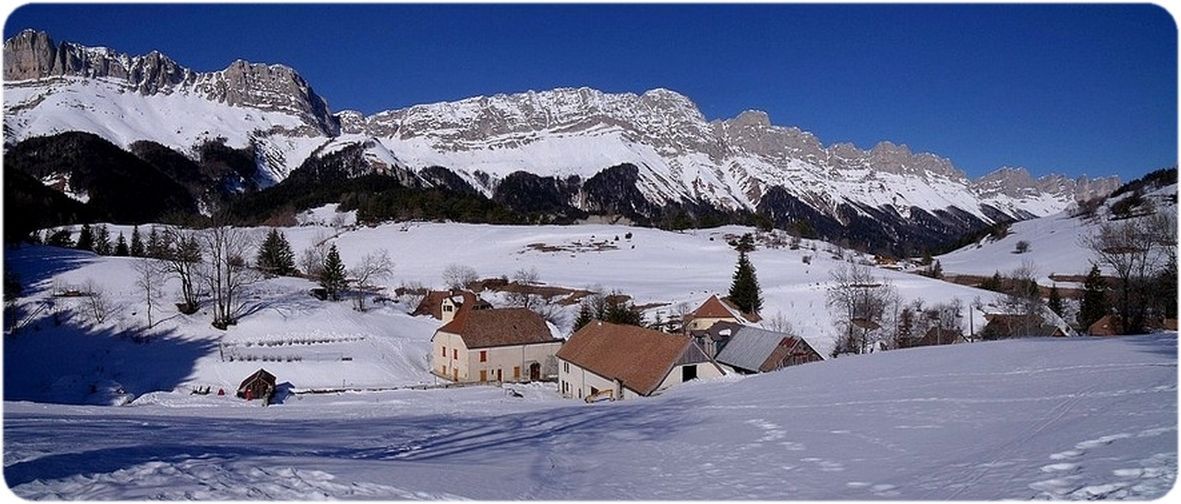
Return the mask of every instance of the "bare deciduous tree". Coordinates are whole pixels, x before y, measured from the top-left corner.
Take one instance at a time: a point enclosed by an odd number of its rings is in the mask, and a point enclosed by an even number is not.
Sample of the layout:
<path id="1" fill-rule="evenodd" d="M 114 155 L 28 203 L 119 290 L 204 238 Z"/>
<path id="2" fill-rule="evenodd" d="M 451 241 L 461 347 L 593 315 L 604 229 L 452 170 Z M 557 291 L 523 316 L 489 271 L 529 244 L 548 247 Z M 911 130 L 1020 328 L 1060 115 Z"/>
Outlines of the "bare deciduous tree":
<path id="1" fill-rule="evenodd" d="M 136 260 L 134 267 L 136 278 L 136 284 L 143 295 L 146 305 L 148 328 L 154 327 L 153 310 L 158 300 L 161 296 L 167 271 L 165 264 L 158 260 L 149 258 L 141 258 Z"/>
<path id="2" fill-rule="evenodd" d="M 92 279 L 87 279 L 84 285 L 85 301 L 87 309 L 94 323 L 102 324 L 105 321 L 114 308 L 113 304 L 107 296 L 104 288 Z"/>
<path id="3" fill-rule="evenodd" d="M 886 280 L 874 276 L 870 267 L 862 264 L 847 263 L 833 270 L 830 274 L 832 280 L 827 293 L 827 303 L 839 320 L 838 327 L 843 335 L 834 353 L 863 353 L 886 333 L 882 329 L 886 322 L 887 308 L 893 305 L 897 297 L 896 289 Z"/>
<path id="4" fill-rule="evenodd" d="M 197 272 L 199 277 L 207 287 L 214 303 L 214 314 L 213 325 L 222 330 L 235 323 L 245 305 L 238 297 L 244 287 L 260 279 L 262 275 L 249 267 L 247 258 L 253 247 L 252 235 L 245 230 L 224 225 L 220 225 L 201 231 L 198 235 L 206 261 L 200 264 Z"/>
<path id="5" fill-rule="evenodd" d="M 201 247 L 194 232 L 171 227 L 164 229 L 164 241 L 171 244 L 163 254 L 164 261 L 163 265 L 165 272 L 177 278 L 181 286 L 181 312 L 187 314 L 196 313 L 199 301 L 199 295 L 194 282 L 196 271 L 202 260 Z"/>
<path id="6" fill-rule="evenodd" d="M 457 290 L 467 289 L 472 284 L 479 280 L 478 274 L 476 270 L 470 266 L 458 264 L 450 264 L 443 270 L 442 277 L 444 284 L 448 289 Z"/>
<path id="7" fill-rule="evenodd" d="M 365 311 L 365 297 L 368 292 L 374 289 L 373 282 L 387 277 L 392 274 L 394 265 L 386 249 L 380 249 L 375 252 L 364 256 L 358 264 L 349 272 L 355 281 L 357 286 L 354 306 L 359 311 Z"/>
<path id="8" fill-rule="evenodd" d="M 772 331 L 783 333 L 791 335 L 795 335 L 794 327 L 784 314 L 778 310 L 775 314 L 764 321 L 764 326 L 768 329 Z"/>
<path id="9" fill-rule="evenodd" d="M 518 269 L 512 276 L 510 280 L 517 285 L 519 289 L 510 291 L 506 293 L 506 300 L 510 306 L 532 309 L 545 302 L 545 297 L 530 291 L 530 288 L 540 283 L 539 274 L 535 268 Z"/>
<path id="10" fill-rule="evenodd" d="M 1128 333 L 1140 332 L 1145 328 L 1153 298 L 1152 279 L 1167 267 L 1176 253 L 1177 244 L 1175 215 L 1169 212 L 1157 212 L 1150 215 L 1102 224 L 1096 232 L 1081 239 L 1081 244 L 1091 250 L 1098 264 L 1105 266 L 1116 275 L 1118 282 L 1116 293 L 1116 307 L 1121 317 L 1124 331 Z"/>
<path id="11" fill-rule="evenodd" d="M 313 239 L 312 245 L 302 251 L 299 260 L 299 267 L 310 279 L 318 281 L 323 273 L 323 267 L 330 245 L 331 235 L 323 231 L 319 231 Z"/>

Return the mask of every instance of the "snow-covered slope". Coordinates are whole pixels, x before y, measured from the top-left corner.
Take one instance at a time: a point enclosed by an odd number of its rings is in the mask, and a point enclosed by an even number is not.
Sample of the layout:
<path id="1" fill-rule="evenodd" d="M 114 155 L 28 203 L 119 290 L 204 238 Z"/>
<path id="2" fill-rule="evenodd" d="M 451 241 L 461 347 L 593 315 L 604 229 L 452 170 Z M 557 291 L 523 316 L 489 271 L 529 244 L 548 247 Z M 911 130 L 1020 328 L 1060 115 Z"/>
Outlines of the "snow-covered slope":
<path id="1" fill-rule="evenodd" d="M 33 368 L 38 372 L 10 374 L 5 387 L 11 398 L 72 403 L 110 400 L 87 390 L 90 383 L 117 382 L 132 394 L 197 386 L 230 387 L 261 365 L 299 389 L 348 386 L 383 387 L 435 382 L 427 369 L 428 340 L 438 325 L 433 319 L 406 316 L 413 308 L 405 298 L 360 314 L 346 303 L 323 303 L 306 294 L 314 283 L 289 277 L 252 284 L 243 298 L 251 309 L 238 325 L 223 333 L 210 327 L 207 311 L 185 317 L 172 308 L 179 285 L 171 280 L 154 315 L 160 323 L 148 333 L 160 342 L 140 346 L 125 336 L 141 332 L 146 324 L 145 303 L 134 283 L 133 259 L 101 256 L 49 247 L 25 247 L 8 252 L 6 262 L 32 292 L 19 303 L 36 323 L 5 342 L 8 370 Z M 312 225 L 282 229 L 297 254 L 323 239 L 337 245 L 346 265 L 355 265 L 367 254 L 386 249 L 396 266 L 392 277 L 383 282 L 390 297 L 399 285 L 416 283 L 442 289 L 442 271 L 452 263 L 471 265 L 484 278 L 510 276 L 519 269 L 535 268 L 541 281 L 549 285 L 621 292 L 633 296 L 638 305 L 651 305 L 645 314 L 650 321 L 693 309 L 711 294 L 728 290 L 736 256 L 726 239 L 751 230 L 739 226 L 680 233 L 635 227 L 599 225 L 563 226 L 499 226 L 462 224 L 402 223 L 349 229 Z M 801 249 L 761 248 L 750 255 L 763 289 L 765 318 L 781 315 L 822 354 L 828 355 L 838 334 L 825 301 L 830 271 L 844 262 L 831 256 L 832 245 L 804 240 Z M 977 297 L 991 302 L 992 293 L 900 272 L 881 270 L 876 273 L 895 284 L 904 303 L 920 298 L 932 303 L 958 298 L 967 306 Z M 82 298 L 51 298 L 52 290 L 83 287 L 90 280 L 100 285 L 118 309 L 102 323 L 93 323 Z M 978 309 L 964 314 L 963 329 L 983 327 L 983 314 Z M 568 334 L 578 307 L 565 307 L 559 329 Z M 50 302 L 68 316 L 60 326 L 47 317 Z M 112 236 L 132 234 L 129 226 L 111 226 Z M 319 220 L 333 221 L 327 208 L 315 213 Z M 70 341 L 64 357 L 57 349 L 63 341 Z M 254 229 L 260 240 L 268 229 Z"/>
<path id="2" fill-rule="evenodd" d="M 93 132 L 123 147 L 136 140 L 152 140 L 186 153 L 201 141 L 222 138 L 232 146 L 255 145 L 264 176 L 263 185 L 280 181 L 321 147 L 327 152 L 349 144 L 364 143 L 369 164 L 420 169 L 443 165 L 489 197 L 501 179 L 518 170 L 542 176 L 589 178 L 611 166 L 627 163 L 638 167 L 636 185 L 645 199 L 655 205 L 699 200 L 721 209 L 758 209 L 769 189 L 779 186 L 812 210 L 847 224 L 851 214 L 881 218 L 876 212 L 908 218 L 915 209 L 931 214 L 948 211 L 987 223 L 999 218 L 1040 216 L 1060 211 L 1080 197 L 1112 190 L 1117 180 L 1049 176 L 1034 180 L 1025 170 L 1007 168 L 973 182 L 947 159 L 884 141 L 866 151 L 849 144 L 824 145 L 814 135 L 798 128 L 773 125 L 765 113 L 749 110 L 732 119 L 708 121 L 689 98 L 666 89 L 614 94 L 582 87 L 472 98 L 385 111 L 368 116 L 349 110 L 332 116 L 323 100 L 290 67 L 235 62 L 222 72 L 196 73 L 155 52 L 140 57 L 70 43 L 54 44 L 44 32 L 26 31 L 5 42 L 5 131 L 8 142 L 70 130 Z M 792 208 L 768 208 L 772 214 L 794 214 Z"/>
<path id="3" fill-rule="evenodd" d="M 1019 340 L 903 350 L 804 365 L 765 375 L 688 384 L 655 398 L 593 405 L 558 398 L 553 390 L 520 387 L 525 397 L 516 399 L 493 387 L 308 397 L 263 409 L 225 398 L 199 398 L 188 409 L 161 405 L 121 408 L 4 403 L 5 480 L 18 496 L 36 499 L 157 499 L 472 498 L 489 500 L 740 499 L 779 500 L 842 499 L 1158 499 L 1171 489 L 1177 473 L 1177 383 L 1175 333 L 1134 337 Z"/>
<path id="4" fill-rule="evenodd" d="M 1021 266 L 1023 262 L 1029 261 L 1038 269 L 1037 274 L 1047 286 L 1051 283 L 1047 278 L 1051 275 L 1085 275 L 1092 265 L 1094 253 L 1085 246 L 1082 240 L 1097 231 L 1103 223 L 1114 218 L 1110 207 L 1115 203 L 1130 196 L 1129 192 L 1103 203 L 1094 216 L 1072 216 L 1078 209 L 1072 209 L 1052 215 L 1014 223 L 1008 228 L 1010 233 L 1001 238 L 987 237 L 979 242 L 938 257 L 945 272 L 978 275 L 991 275 L 996 272 L 1007 273 Z M 1144 196 L 1159 212 L 1176 213 L 1177 184 L 1149 190 Z M 1019 254 L 1015 252 L 1017 243 L 1022 241 L 1029 243 L 1029 251 Z"/>

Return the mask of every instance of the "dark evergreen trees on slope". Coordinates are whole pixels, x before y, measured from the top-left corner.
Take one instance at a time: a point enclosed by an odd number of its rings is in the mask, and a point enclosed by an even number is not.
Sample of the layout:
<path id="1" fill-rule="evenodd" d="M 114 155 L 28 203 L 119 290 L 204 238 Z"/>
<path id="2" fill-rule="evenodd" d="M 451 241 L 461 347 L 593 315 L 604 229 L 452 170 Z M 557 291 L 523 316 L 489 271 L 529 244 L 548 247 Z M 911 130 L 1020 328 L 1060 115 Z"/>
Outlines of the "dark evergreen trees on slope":
<path id="1" fill-rule="evenodd" d="M 67 248 L 71 248 L 75 245 L 72 239 L 72 233 L 67 229 L 60 229 L 49 234 L 45 241 L 45 245 Z"/>
<path id="2" fill-rule="evenodd" d="M 1064 308 L 1062 299 L 1056 285 L 1056 284 L 1051 287 L 1048 300 L 1047 306 L 1052 312 L 1061 317 L 1064 313 Z"/>
<path id="3" fill-rule="evenodd" d="M 135 226 L 132 233 L 130 245 L 130 255 L 134 257 L 143 257 L 145 254 L 145 247 L 139 231 L 138 226 Z"/>
<path id="4" fill-rule="evenodd" d="M 583 301 L 580 305 L 578 315 L 574 322 L 573 329 L 576 332 L 590 323 L 595 319 L 595 314 L 589 302 Z"/>
<path id="5" fill-rule="evenodd" d="M 117 238 L 115 246 L 113 251 L 115 256 L 120 256 L 124 257 L 130 255 L 129 247 L 125 238 L 121 231 Z"/>
<path id="6" fill-rule="evenodd" d="M 94 242 L 94 251 L 101 255 L 110 255 L 112 252 L 112 247 L 109 230 L 106 225 L 100 225 L 96 227 Z"/>
<path id="7" fill-rule="evenodd" d="M 1084 292 L 1077 319 L 1079 326 L 1085 329 L 1108 313 L 1108 300 L 1107 285 L 1097 265 L 1093 265 L 1084 282 Z"/>
<path id="8" fill-rule="evenodd" d="M 89 224 L 83 224 L 80 231 L 78 239 L 75 245 L 78 250 L 93 251 L 94 249 L 94 236 L 92 228 Z"/>
<path id="9" fill-rule="evenodd" d="M 336 245 L 332 245 L 329 250 L 325 258 L 323 272 L 320 279 L 320 285 L 326 292 L 328 299 L 335 301 L 340 300 L 340 294 L 347 286 L 345 267 L 339 255 Z"/>
<path id="10" fill-rule="evenodd" d="M 273 227 L 260 247 L 256 261 L 256 266 L 265 273 L 272 275 L 286 276 L 293 275 L 296 271 L 293 251 L 284 234 Z"/>
<path id="11" fill-rule="evenodd" d="M 737 307 L 744 312 L 750 314 L 758 313 L 762 307 L 761 289 L 758 283 L 755 267 L 750 263 L 747 253 L 754 249 L 753 239 L 747 234 L 734 245 L 739 252 L 739 257 L 729 294 L 729 300 Z"/>
<path id="12" fill-rule="evenodd" d="M 644 326 L 644 320 L 643 313 L 638 309 L 624 296 L 618 293 L 614 293 L 606 298 L 606 304 L 602 320 L 610 323 L 627 325 Z"/>

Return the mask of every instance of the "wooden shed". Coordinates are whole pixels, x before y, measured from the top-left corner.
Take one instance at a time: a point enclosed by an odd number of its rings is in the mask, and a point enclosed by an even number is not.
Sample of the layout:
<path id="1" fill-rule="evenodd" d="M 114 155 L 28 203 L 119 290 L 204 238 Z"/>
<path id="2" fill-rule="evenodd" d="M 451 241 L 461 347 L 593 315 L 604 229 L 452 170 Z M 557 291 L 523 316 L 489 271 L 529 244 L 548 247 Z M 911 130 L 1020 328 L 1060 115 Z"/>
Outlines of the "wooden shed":
<path id="1" fill-rule="evenodd" d="M 1095 336 L 1114 336 L 1122 334 L 1122 324 L 1118 316 L 1114 314 L 1109 314 L 1102 317 L 1090 325 L 1087 330 L 1087 334 Z"/>
<path id="2" fill-rule="evenodd" d="M 236 396 L 247 400 L 262 399 L 268 404 L 273 397 L 276 390 L 276 376 L 261 368 L 241 382 Z"/>

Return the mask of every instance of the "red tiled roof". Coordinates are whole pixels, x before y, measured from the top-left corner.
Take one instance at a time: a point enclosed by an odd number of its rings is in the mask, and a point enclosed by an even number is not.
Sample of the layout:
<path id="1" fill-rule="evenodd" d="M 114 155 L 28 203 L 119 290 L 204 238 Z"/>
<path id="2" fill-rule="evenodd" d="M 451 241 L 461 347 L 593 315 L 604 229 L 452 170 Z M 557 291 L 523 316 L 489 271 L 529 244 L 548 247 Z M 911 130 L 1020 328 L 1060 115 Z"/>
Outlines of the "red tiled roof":
<path id="1" fill-rule="evenodd" d="M 557 357 L 611 380 L 619 379 L 625 387 L 643 395 L 651 394 L 660 384 L 693 343 L 689 336 L 675 335 L 631 325 L 621 325 L 594 321 L 573 334 L 557 353 Z"/>
<path id="2" fill-rule="evenodd" d="M 536 313 L 524 308 L 510 308 L 473 310 L 466 307 L 470 304 L 465 302 L 465 307 L 460 309 L 453 320 L 438 329 L 438 332 L 445 332 L 460 336 L 468 349 L 555 342 L 559 341 L 553 337 L 544 319 Z"/>
<path id="3" fill-rule="evenodd" d="M 695 318 L 737 318 L 735 313 L 729 308 L 715 295 L 711 295 L 706 301 L 691 314 Z"/>

